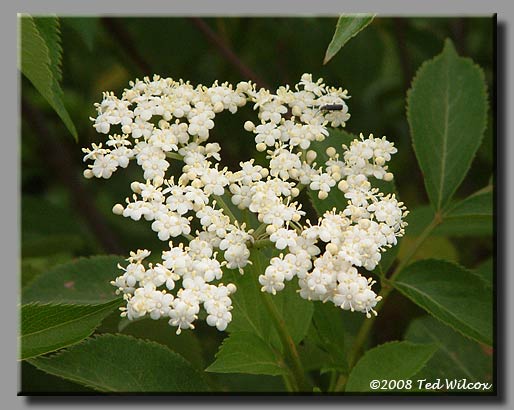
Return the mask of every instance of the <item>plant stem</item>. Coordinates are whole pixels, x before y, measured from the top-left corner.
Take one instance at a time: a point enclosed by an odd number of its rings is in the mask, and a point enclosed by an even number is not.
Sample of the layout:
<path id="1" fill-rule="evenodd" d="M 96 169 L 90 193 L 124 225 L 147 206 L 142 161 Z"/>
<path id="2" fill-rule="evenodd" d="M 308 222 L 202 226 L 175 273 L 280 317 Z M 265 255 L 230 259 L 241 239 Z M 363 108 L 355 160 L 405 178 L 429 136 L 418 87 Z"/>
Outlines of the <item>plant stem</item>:
<path id="1" fill-rule="evenodd" d="M 169 158 L 180 160 L 182 160 L 184 159 L 180 154 L 172 152 L 166 152 L 166 156 Z"/>
<path id="2" fill-rule="evenodd" d="M 277 330 L 286 355 L 289 360 L 289 367 L 294 378 L 298 391 L 311 392 L 311 387 L 308 381 L 306 380 L 304 371 L 294 342 L 288 332 L 285 324 L 271 298 L 269 294 L 263 294 L 263 299 Z"/>
<path id="3" fill-rule="evenodd" d="M 432 221 L 424 230 L 411 247 L 405 257 L 401 259 L 397 267 L 389 279 L 384 277 L 382 281 L 382 289 L 380 293 L 382 300 L 380 305 L 374 310 L 380 311 L 383 306 L 385 301 L 394 288 L 392 286 L 397 276 L 408 264 L 417 251 L 432 232 L 434 228 L 438 226 L 442 221 L 441 213 L 436 213 Z M 349 354 L 348 366 L 351 371 L 358 358 L 364 344 L 368 338 L 370 332 L 376 319 L 376 315 L 364 321 L 359 330 Z M 341 391 L 343 390 L 347 380 L 347 375 L 341 375 L 338 380 L 335 387 L 335 391 Z"/>
<path id="4" fill-rule="evenodd" d="M 194 237 L 193 236 L 189 234 L 184 233 L 181 235 L 190 241 L 194 240 L 196 238 Z"/>
<path id="5" fill-rule="evenodd" d="M 259 249 L 273 244 L 269 238 L 265 238 L 254 242 L 252 246 L 253 247 L 257 249 Z"/>
<path id="6" fill-rule="evenodd" d="M 284 384 L 288 392 L 294 392 L 298 390 L 295 386 L 294 382 L 289 375 L 283 375 L 283 378 Z"/>
<path id="7" fill-rule="evenodd" d="M 258 237 L 258 236 L 266 230 L 267 224 L 263 223 L 253 232 L 253 236 L 256 240 Z"/>

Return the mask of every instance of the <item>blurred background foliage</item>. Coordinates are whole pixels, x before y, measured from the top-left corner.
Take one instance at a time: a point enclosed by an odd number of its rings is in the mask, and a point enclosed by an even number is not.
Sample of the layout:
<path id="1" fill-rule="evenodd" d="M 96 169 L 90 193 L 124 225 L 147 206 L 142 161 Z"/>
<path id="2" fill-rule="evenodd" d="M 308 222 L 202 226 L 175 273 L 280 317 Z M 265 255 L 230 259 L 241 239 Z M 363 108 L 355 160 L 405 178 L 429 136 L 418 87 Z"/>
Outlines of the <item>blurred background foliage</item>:
<path id="1" fill-rule="evenodd" d="M 102 140 L 88 118 L 95 115 L 93 104 L 102 100 L 102 91 L 113 91 L 119 96 L 130 80 L 153 74 L 209 85 L 216 80 L 234 82 L 249 79 L 219 51 L 219 46 L 229 48 L 266 85 L 273 89 L 284 84 L 295 84 L 305 71 L 324 78 L 326 84 L 347 88 L 352 98 L 348 101 L 351 117 L 346 129 L 353 133 L 386 135 L 400 150 L 391 164 L 400 197 L 411 211 L 428 205 L 422 177 L 412 148 L 405 111 L 405 96 L 415 72 L 423 62 L 441 52 L 445 38 L 451 38 L 459 54 L 470 57 L 484 69 L 490 99 L 493 91 L 493 20 L 488 18 L 375 18 L 372 24 L 350 42 L 326 65 L 322 65 L 325 50 L 334 32 L 337 18 L 210 18 L 201 20 L 182 18 L 60 18 L 63 51 L 62 84 L 65 105 L 78 131 L 79 139 L 76 144 L 59 118 L 25 77 L 21 84 L 22 104 L 21 156 L 22 234 L 21 285 L 25 285 L 40 273 L 56 265 L 78 257 L 102 253 L 127 254 L 131 249 L 146 248 L 159 252 L 164 248 L 147 223 L 128 220 L 111 214 L 111 207 L 129 195 L 130 181 L 141 179 L 140 170 L 132 166 L 108 180 L 85 180 L 82 176 L 83 166 L 81 148 Z M 490 260 L 493 250 L 491 218 L 467 236 L 455 229 L 434 234 L 419 251 L 419 258 L 438 257 L 453 260 L 466 267 L 492 269 Z M 205 326 L 177 337 L 168 325 L 142 321 L 123 328 L 124 333 L 156 340 L 169 346 L 203 369 L 211 362 L 224 334 Z M 221 143 L 223 162 L 230 167 L 255 155 L 252 138 L 241 128 L 245 120 L 256 118 L 248 105 L 236 117 L 221 113 L 211 137 Z M 406 299 L 396 294 L 381 313 L 384 318 L 377 323 L 373 344 L 401 338 L 411 319 L 422 314 L 422 310 Z M 494 165 L 493 113 L 491 108 L 485 137 L 470 171 L 455 198 L 461 199 L 491 183 Z M 221 389 L 263 391 L 284 389 L 279 377 L 240 375 L 214 375 Z M 81 387 L 45 374 L 23 362 L 23 391 L 85 391 Z M 98 332 L 118 330 L 120 320 L 116 312 L 106 320 Z M 345 314 L 347 341 L 351 341 L 351 332 L 363 318 Z M 416 238 L 415 219 L 401 243 L 411 243 Z M 215 33 L 220 43 L 216 46 L 205 34 L 205 27 Z"/>

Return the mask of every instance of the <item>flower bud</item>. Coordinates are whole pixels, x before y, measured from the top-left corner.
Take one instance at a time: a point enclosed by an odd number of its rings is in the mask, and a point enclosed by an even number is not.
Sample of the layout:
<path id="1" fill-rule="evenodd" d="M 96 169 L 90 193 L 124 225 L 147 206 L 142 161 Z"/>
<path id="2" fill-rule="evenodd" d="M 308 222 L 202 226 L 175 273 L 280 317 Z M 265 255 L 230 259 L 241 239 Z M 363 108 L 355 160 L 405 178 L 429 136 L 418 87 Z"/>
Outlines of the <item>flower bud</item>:
<path id="1" fill-rule="evenodd" d="M 300 117 L 302 115 L 302 111 L 300 107 L 298 106 L 293 106 L 292 110 L 292 114 L 296 117 Z"/>
<path id="2" fill-rule="evenodd" d="M 154 177 L 153 181 L 153 185 L 157 187 L 161 186 L 162 185 L 164 181 L 162 177 L 161 176 L 158 176 Z"/>
<path id="3" fill-rule="evenodd" d="M 276 233 L 276 229 L 274 225 L 268 225 L 266 228 L 266 232 L 268 235 L 272 235 L 275 231 Z"/>
<path id="4" fill-rule="evenodd" d="M 333 147 L 331 146 L 326 149 L 326 154 L 331 158 L 335 156 L 336 154 L 336 149 Z"/>
<path id="5" fill-rule="evenodd" d="M 141 185 L 139 182 L 135 181 L 133 182 L 132 182 L 130 186 L 132 191 L 137 194 L 139 194 L 141 193 L 141 189 L 140 185 Z"/>
<path id="6" fill-rule="evenodd" d="M 219 113 L 223 111 L 224 109 L 223 103 L 219 102 L 218 102 L 214 104 L 213 110 L 215 113 Z"/>
<path id="7" fill-rule="evenodd" d="M 255 125 L 250 121 L 246 121 L 244 124 L 244 128 L 246 131 L 253 132 L 255 128 Z"/>
<path id="8" fill-rule="evenodd" d="M 117 215 L 122 215 L 124 210 L 124 208 L 121 204 L 117 203 L 119 204 L 114 205 L 112 209 L 112 212 Z"/>
<path id="9" fill-rule="evenodd" d="M 85 178 L 90 179 L 94 177 L 94 175 L 91 169 L 88 169 L 84 170 L 83 174 Z"/>
<path id="10" fill-rule="evenodd" d="M 386 162 L 384 158 L 382 157 L 376 157 L 375 160 L 375 164 L 381 166 L 383 166 L 385 163 Z"/>
<path id="11" fill-rule="evenodd" d="M 306 154 L 306 160 L 308 164 L 310 164 L 316 159 L 317 155 L 317 153 L 313 150 L 308 150 Z"/>
<path id="12" fill-rule="evenodd" d="M 318 198 L 321 200 L 323 200 L 327 198 L 328 197 L 328 193 L 325 191 L 319 191 L 318 194 Z"/>
<path id="13" fill-rule="evenodd" d="M 343 192 L 346 192 L 348 190 L 349 186 L 347 181 L 343 179 L 338 184 L 338 189 Z"/>
<path id="14" fill-rule="evenodd" d="M 328 245 L 327 243 L 326 250 L 332 255 L 336 255 L 338 252 L 338 247 L 333 243 L 329 243 Z"/>

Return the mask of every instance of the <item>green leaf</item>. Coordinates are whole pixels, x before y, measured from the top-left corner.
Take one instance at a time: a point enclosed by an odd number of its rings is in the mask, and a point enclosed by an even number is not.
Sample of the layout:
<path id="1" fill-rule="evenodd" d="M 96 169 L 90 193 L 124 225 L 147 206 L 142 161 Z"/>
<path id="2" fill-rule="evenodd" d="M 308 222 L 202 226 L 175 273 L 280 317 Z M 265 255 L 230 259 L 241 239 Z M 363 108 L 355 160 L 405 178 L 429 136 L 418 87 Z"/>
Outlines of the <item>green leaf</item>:
<path id="1" fill-rule="evenodd" d="M 40 34 L 33 18 L 29 16 L 24 16 L 19 19 L 20 27 L 21 49 L 20 59 L 21 63 L 21 71 L 34 85 L 43 96 L 47 99 L 53 100 L 53 91 L 52 87 L 53 81 L 53 76 L 50 67 L 51 62 L 48 48 L 43 38 Z"/>
<path id="2" fill-rule="evenodd" d="M 456 264 L 445 261 L 432 259 L 415 262 L 402 271 L 394 282 L 394 287 L 418 305 L 426 310 L 435 317 L 466 336 L 491 346 L 493 337 L 492 322 L 492 296 L 491 291 L 476 274 Z"/>
<path id="3" fill-rule="evenodd" d="M 472 215 L 464 216 L 459 216 L 443 217 L 442 221 L 431 233 L 432 236 L 467 237 L 480 236 L 490 236 L 493 232 L 493 220 L 492 216 L 484 215 Z M 414 209 L 407 215 L 406 220 L 409 224 L 407 228 L 407 235 L 412 236 L 420 235 L 427 225 L 433 220 L 435 213 L 432 207 L 428 205 L 419 207 Z"/>
<path id="4" fill-rule="evenodd" d="M 285 370 L 275 352 L 269 346 L 266 342 L 253 333 L 247 332 L 233 332 L 224 340 L 216 356 L 216 360 L 205 370 L 209 372 L 222 373 L 242 373 L 272 375 L 280 375 L 285 374 Z"/>
<path id="5" fill-rule="evenodd" d="M 432 258 L 442 259 L 458 263 L 458 251 L 450 240 L 443 236 L 431 236 L 426 239 L 411 258 L 411 262 L 413 261 Z M 412 247 L 416 243 L 417 237 L 407 236 L 402 239 L 399 248 L 398 256 L 400 260 L 406 257 Z"/>
<path id="6" fill-rule="evenodd" d="M 226 277 L 237 286 L 237 292 L 231 297 L 234 308 L 232 312 L 233 320 L 227 330 L 231 332 L 252 332 L 270 345 L 277 347 L 281 346 L 279 337 L 272 320 L 265 306 L 264 297 L 267 297 L 261 290 L 261 286 L 258 281 L 258 276 L 263 273 L 270 260 L 261 252 L 253 248 L 251 256 L 253 264 L 248 266 L 242 276 L 236 272 L 226 272 Z M 272 302 L 280 314 L 293 341 L 297 344 L 305 337 L 311 322 L 313 310 L 312 303 L 301 298 L 296 291 L 297 287 L 296 282 L 287 282 L 284 290 L 271 297 Z"/>
<path id="7" fill-rule="evenodd" d="M 40 35 L 43 39 L 48 49 L 50 61 L 49 67 L 52 72 L 53 78 L 59 83 L 62 79 L 62 73 L 61 69 L 62 59 L 62 51 L 60 25 L 58 18 L 54 16 L 55 17 L 33 17 L 34 22 L 36 25 Z"/>
<path id="8" fill-rule="evenodd" d="M 335 363 L 330 355 L 308 336 L 298 348 L 299 356 L 303 367 L 305 371 L 311 371 L 315 370 L 323 372 L 332 371 L 346 371 L 346 366 L 341 363 Z"/>
<path id="9" fill-rule="evenodd" d="M 434 210 L 444 209 L 461 183 L 469 169 L 474 156 L 481 143 L 486 126 L 487 114 L 487 96 L 483 71 L 469 59 L 458 56 L 450 40 L 446 40 L 442 53 L 433 59 L 424 63 L 418 71 L 407 96 L 407 112 L 415 153 L 424 176 L 426 189 Z"/>
<path id="10" fill-rule="evenodd" d="M 115 287 L 110 284 L 121 272 L 116 264 L 125 262 L 122 256 L 95 256 L 88 258 L 81 258 L 63 265 L 59 265 L 40 275 L 22 291 L 22 303 L 37 302 L 47 302 L 81 304 L 97 304 L 116 299 Z"/>
<path id="11" fill-rule="evenodd" d="M 416 344 L 404 341 L 402 342 L 392 342 L 381 345 L 367 351 L 357 363 L 349 375 L 347 384 L 345 390 L 347 392 L 364 392 L 377 391 L 370 388 L 370 382 L 373 380 L 405 380 L 410 378 L 419 372 L 436 351 L 437 347 L 432 344 Z"/>
<path id="12" fill-rule="evenodd" d="M 203 370 L 206 364 L 202 349 L 206 347 L 206 342 L 202 335 L 198 329 L 193 330 L 189 329 L 183 330 L 180 335 L 176 334 L 175 329 L 170 326 L 167 319 L 153 320 L 147 317 L 143 319 L 130 321 L 125 318 L 121 320 L 126 320 L 125 325 L 119 332 L 134 337 L 147 339 L 166 346 L 183 357 L 199 370 Z M 220 343 L 216 340 L 212 340 L 212 343 Z M 103 329 L 98 330 L 103 331 Z"/>
<path id="13" fill-rule="evenodd" d="M 271 319 L 267 313 L 263 303 L 258 277 L 252 274 L 249 270 L 242 275 L 232 271 L 223 273 L 226 278 L 237 285 L 237 291 L 231 296 L 233 308 L 232 313 L 232 321 L 226 330 L 229 332 L 251 332 L 268 342 L 271 338 L 271 334 L 275 332 Z"/>
<path id="14" fill-rule="evenodd" d="M 60 70 L 58 66 L 60 59 L 60 51 L 57 47 L 58 43 L 55 39 L 56 32 L 52 30 L 51 25 L 46 22 L 41 24 L 42 28 L 41 33 L 33 17 L 29 16 L 24 16 L 20 18 L 20 28 L 21 46 L 20 61 L 21 65 L 18 69 L 25 75 L 38 91 L 47 101 L 59 116 L 72 135 L 77 141 L 78 137 L 76 129 L 62 101 L 62 91 L 58 82 Z M 48 45 L 45 40 L 49 40 Z"/>
<path id="15" fill-rule="evenodd" d="M 94 393 L 94 390 L 85 387 L 61 378 L 57 377 L 41 371 L 26 361 L 22 361 L 20 367 L 21 378 L 20 376 L 19 395 L 49 394 L 60 393 L 58 394 L 67 393 L 75 394 L 83 392 Z"/>
<path id="16" fill-rule="evenodd" d="M 344 14 L 339 17 L 334 35 L 327 49 L 324 59 L 323 64 L 327 64 L 349 40 L 355 36 L 373 21 L 374 15 L 360 14 Z"/>
<path id="17" fill-rule="evenodd" d="M 285 289 L 275 295 L 269 295 L 276 307 L 285 324 L 287 330 L 295 344 L 299 344 L 303 340 L 307 333 L 311 322 L 314 309 L 313 303 L 300 297 L 297 291 L 299 288 L 296 278 L 291 281 L 286 283 Z M 278 346 L 278 336 L 276 339 Z"/>
<path id="18" fill-rule="evenodd" d="M 82 384 L 102 392 L 171 392 L 196 392 L 207 391 L 208 387 L 200 374 L 184 359 L 164 346 L 128 336 L 104 334 L 87 340 L 53 356 L 34 359 L 28 361 L 39 369 L 51 374 Z"/>
<path id="19" fill-rule="evenodd" d="M 462 218 L 479 217 L 493 217 L 493 197 L 492 186 L 488 186 L 465 199 L 454 206 L 444 215 L 444 219 Z"/>
<path id="20" fill-rule="evenodd" d="M 270 340 L 275 346 L 282 348 L 278 334 L 267 310 L 263 305 L 263 297 L 269 297 L 276 308 L 285 325 L 288 333 L 295 344 L 299 344 L 306 335 L 311 323 L 314 308 L 312 303 L 300 297 L 297 291 L 299 288 L 296 279 L 286 283 L 285 289 L 275 295 L 263 294 L 258 283 L 258 276 L 263 274 L 269 263 L 270 258 L 260 251 L 254 250 L 252 254 L 253 265 L 251 267 L 249 276 L 257 283 L 259 295 L 258 307 L 262 312 L 264 321 L 271 325 Z"/>
<path id="21" fill-rule="evenodd" d="M 329 354 L 330 362 L 325 365 L 322 364 L 321 368 L 332 369 L 336 368 L 340 370 L 345 369 L 347 365 L 345 355 L 345 328 L 343 322 L 342 310 L 331 303 L 314 302 L 315 308 L 313 318 L 313 329 L 316 339 L 316 344 Z"/>
<path id="22" fill-rule="evenodd" d="M 416 376 L 417 379 L 425 378 L 430 381 L 434 381 L 438 378 L 445 379 L 460 379 L 465 378 L 471 381 L 479 381 L 483 382 L 490 381 L 492 377 L 492 356 L 485 353 L 483 349 L 475 342 L 464 337 L 430 316 L 427 316 L 417 319 L 412 322 L 407 330 L 405 338 L 410 341 L 417 343 L 432 343 L 438 347 L 438 349 L 422 370 Z"/>
<path id="23" fill-rule="evenodd" d="M 121 300 L 117 299 L 104 304 L 94 305 L 68 305 L 46 304 L 33 304 L 23 305 L 21 311 L 21 335 L 18 340 L 21 347 L 20 360 L 34 357 L 66 347 L 76 343 L 91 335 L 96 327 L 100 324 L 102 320 L 121 304 Z"/>
<path id="24" fill-rule="evenodd" d="M 474 269 L 474 270 L 484 281 L 488 287 L 492 287 L 493 283 L 494 266 L 492 257 L 484 262 Z"/>

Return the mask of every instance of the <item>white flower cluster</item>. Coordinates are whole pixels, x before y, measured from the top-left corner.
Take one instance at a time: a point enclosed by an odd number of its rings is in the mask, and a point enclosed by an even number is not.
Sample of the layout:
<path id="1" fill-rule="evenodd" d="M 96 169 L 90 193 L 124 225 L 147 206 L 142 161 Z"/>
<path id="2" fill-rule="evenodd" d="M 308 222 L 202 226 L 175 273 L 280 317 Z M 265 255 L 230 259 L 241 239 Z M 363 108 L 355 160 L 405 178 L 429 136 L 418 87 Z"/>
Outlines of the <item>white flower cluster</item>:
<path id="1" fill-rule="evenodd" d="M 386 164 L 397 149 L 384 138 L 361 137 L 339 150 L 330 146 L 323 161 L 312 148 L 330 135 L 327 127 L 343 127 L 348 119 L 347 91 L 326 86 L 321 79 L 314 82 L 310 74 L 304 74 L 295 88 L 281 87 L 273 94 L 249 82 L 214 84 L 210 87 L 157 77 L 131 82 L 120 99 L 111 93 L 104 93 L 102 102 L 96 105 L 98 116 L 92 119 L 98 133 L 109 134 L 105 147 L 99 144 L 84 150 L 84 160 L 93 161 L 84 172 L 85 177 L 109 178 L 119 167 L 126 168 L 133 159 L 143 170 L 143 180 L 131 183 L 132 195 L 124 205 L 116 204 L 112 212 L 136 220 L 148 220 L 160 240 L 169 242 L 170 249 L 163 251 L 160 264 L 143 263 L 150 251 L 140 250 L 131 254 L 121 276 L 112 283 L 128 302 L 122 314 L 133 320 L 148 315 L 154 319 L 166 317 L 177 330 L 193 328 L 202 304 L 207 314 L 207 323 L 223 331 L 232 319 L 230 295 L 237 289 L 233 283 L 222 285 L 223 269 L 237 269 L 242 274 L 249 261 L 251 248 L 272 245 L 283 253 L 271 259 L 270 264 L 258 278 L 263 290 L 274 294 L 284 288 L 286 282 L 298 277 L 300 296 L 310 300 L 330 301 L 344 309 L 369 314 L 380 299 L 371 288 L 373 282 L 358 274 L 357 267 L 372 271 L 379 262 L 383 251 L 396 244 L 397 237 L 404 235 L 406 208 L 391 195 L 384 195 L 371 185 L 370 177 L 390 181 L 393 177 Z M 220 166 L 220 145 L 208 141 L 217 114 L 225 110 L 234 113 L 249 101 L 257 111 L 259 123 L 246 122 L 243 129 L 254 134 L 256 149 L 267 153 L 268 164 L 261 166 L 252 159 L 240 163 L 240 170 L 231 171 Z M 314 225 L 304 219 L 305 213 L 296 199 L 302 189 L 310 189 L 323 201 L 333 188 L 342 191 L 347 202 L 342 210 L 326 212 Z M 227 204 L 228 200 L 243 212 L 254 213 L 261 225 L 255 229 L 237 221 Z M 165 175 L 172 162 L 181 163 L 182 173 L 177 179 Z M 178 237 L 188 239 L 188 246 L 173 240 Z"/>

